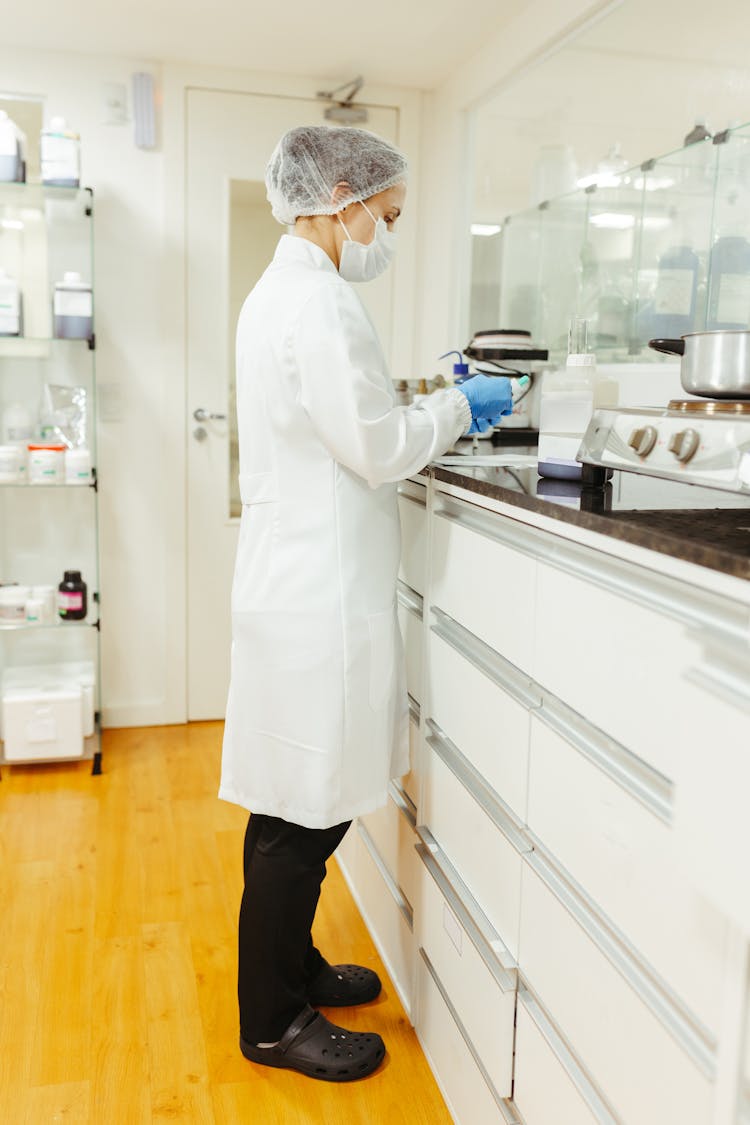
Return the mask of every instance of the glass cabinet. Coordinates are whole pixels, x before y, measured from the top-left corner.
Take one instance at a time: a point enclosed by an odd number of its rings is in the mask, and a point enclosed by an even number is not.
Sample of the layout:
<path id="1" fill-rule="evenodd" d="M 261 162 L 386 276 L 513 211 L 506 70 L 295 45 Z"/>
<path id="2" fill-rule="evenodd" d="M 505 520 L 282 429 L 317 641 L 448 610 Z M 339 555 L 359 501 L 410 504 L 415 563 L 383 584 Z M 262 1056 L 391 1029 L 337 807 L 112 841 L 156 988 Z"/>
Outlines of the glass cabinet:
<path id="1" fill-rule="evenodd" d="M 87 189 L 48 188 L 41 185 L 3 183 L 0 187 L 0 704 L 2 764 L 88 758 L 100 773 L 100 629 L 95 352 L 93 317 L 93 193 Z M 68 590 L 57 589 L 66 577 Z"/>
<path id="2" fill-rule="evenodd" d="M 750 328 L 750 209 L 746 186 L 750 179 L 750 126 L 743 126 L 603 179 L 598 183 L 506 218 L 502 228 L 502 259 L 500 273 L 500 327 L 530 330 L 539 345 L 549 348 L 551 361 L 560 362 L 566 354 L 568 325 L 573 316 L 587 318 L 597 354 L 605 362 L 659 361 L 659 355 L 647 347 L 652 337 L 671 338 L 706 328 Z"/>

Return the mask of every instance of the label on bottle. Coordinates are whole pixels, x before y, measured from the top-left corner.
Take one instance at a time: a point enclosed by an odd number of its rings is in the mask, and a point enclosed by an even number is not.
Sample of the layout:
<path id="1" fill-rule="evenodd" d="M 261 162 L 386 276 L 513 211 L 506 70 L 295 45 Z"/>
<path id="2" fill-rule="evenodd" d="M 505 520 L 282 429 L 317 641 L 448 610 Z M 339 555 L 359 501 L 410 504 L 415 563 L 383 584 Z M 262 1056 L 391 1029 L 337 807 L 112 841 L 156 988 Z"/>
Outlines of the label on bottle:
<path id="1" fill-rule="evenodd" d="M 694 288 L 695 282 L 695 274 L 693 270 L 681 268 L 659 268 L 655 298 L 655 310 L 657 314 L 667 315 L 690 316 L 692 309 Z"/>
<path id="2" fill-rule="evenodd" d="M 593 412 L 593 391 L 564 391 L 544 391 L 541 398 L 540 415 L 540 431 L 564 434 L 582 435 L 587 428 Z"/>
<path id="3" fill-rule="evenodd" d="M 58 604 L 60 612 L 81 611 L 83 608 L 83 596 L 82 592 L 64 592 L 60 591 L 58 595 Z"/>
<path id="4" fill-rule="evenodd" d="M 750 322 L 750 275 L 735 273 L 721 273 L 719 279 L 719 285 L 715 319 L 719 324 L 737 324 L 746 327 Z"/>
<path id="5" fill-rule="evenodd" d="M 61 288 L 55 290 L 54 307 L 55 316 L 76 317 L 92 317 L 93 303 L 91 290 L 68 290 Z"/>

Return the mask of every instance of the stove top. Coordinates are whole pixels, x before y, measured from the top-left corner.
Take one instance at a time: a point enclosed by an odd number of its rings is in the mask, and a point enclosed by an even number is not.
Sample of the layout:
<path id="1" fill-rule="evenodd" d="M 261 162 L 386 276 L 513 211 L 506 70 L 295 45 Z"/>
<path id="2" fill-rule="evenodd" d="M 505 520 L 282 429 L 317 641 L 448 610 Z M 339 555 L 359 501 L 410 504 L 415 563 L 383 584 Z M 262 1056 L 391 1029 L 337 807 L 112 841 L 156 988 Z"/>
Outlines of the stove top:
<path id="1" fill-rule="evenodd" d="M 750 496 L 750 401 L 691 400 L 672 400 L 666 408 L 612 408 L 596 410 L 581 444 L 578 457 L 584 464 L 605 469 L 617 469 Z"/>

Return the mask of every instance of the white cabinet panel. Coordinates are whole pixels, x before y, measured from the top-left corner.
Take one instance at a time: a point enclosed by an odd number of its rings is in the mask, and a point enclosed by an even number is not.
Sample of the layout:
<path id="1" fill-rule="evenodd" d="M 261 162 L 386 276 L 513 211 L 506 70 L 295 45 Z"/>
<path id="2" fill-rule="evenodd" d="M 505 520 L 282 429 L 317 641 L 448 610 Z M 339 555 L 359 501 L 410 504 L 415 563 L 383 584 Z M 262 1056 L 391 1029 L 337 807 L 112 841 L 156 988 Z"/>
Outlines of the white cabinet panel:
<path id="1" fill-rule="evenodd" d="M 409 904 L 413 906 L 415 901 L 419 862 L 415 849 L 417 839 L 412 825 L 406 815 L 397 806 L 390 794 L 387 804 L 383 807 L 359 818 L 366 828 L 395 884 L 400 888 Z"/>
<path id="2" fill-rule="evenodd" d="M 527 1125 L 601 1125 L 601 1121 L 614 1122 L 614 1118 L 600 1113 L 595 1115 L 586 1103 L 581 1092 L 522 1001 L 519 996 L 516 1034 L 513 1100 Z"/>
<path id="3" fill-rule="evenodd" d="M 520 819 L 525 818 L 528 763 L 529 714 L 527 709 L 432 630 L 429 635 L 429 714 Z"/>
<path id="4" fill-rule="evenodd" d="M 398 604 L 398 616 L 405 652 L 407 688 L 408 692 L 417 703 L 421 703 L 422 691 L 423 647 L 423 624 L 422 617 L 412 609 L 408 608 L 400 598 Z"/>
<path id="5" fill-rule="evenodd" d="M 417 968 L 419 999 L 418 1035 L 456 1125 L 496 1125 L 503 1120 L 500 1109 L 442 995 L 437 983 L 423 959 L 419 956 Z"/>
<path id="6" fill-rule="evenodd" d="M 711 1125 L 712 1084 L 585 931 L 531 867 L 524 863 L 523 877 L 519 968 L 609 1102 L 622 1125 L 663 1125 L 671 1121 L 683 1125 Z"/>
<path id="7" fill-rule="evenodd" d="M 431 746 L 426 756 L 425 799 L 421 817 L 475 898 L 513 957 L 517 957 L 521 867 L 521 856 L 516 848 Z"/>
<path id="8" fill-rule="evenodd" d="M 681 709 L 695 706 L 695 693 L 681 677 L 694 649 L 683 625 L 627 598 L 606 590 L 589 580 L 540 563 L 538 568 L 535 677 L 540 684 L 673 781 L 677 780 L 682 747 L 677 734 L 676 717 Z M 593 567 L 597 567 L 596 552 L 590 552 Z"/>
<path id="9" fill-rule="evenodd" d="M 358 823 L 356 827 L 357 844 L 353 880 L 357 898 L 365 921 L 407 1011 L 411 1012 L 413 997 L 414 971 L 414 941 L 410 922 L 408 905 L 399 899 L 397 888 L 389 881 L 384 863 L 367 831 Z"/>
<path id="10" fill-rule="evenodd" d="M 533 716 L 531 720 L 528 825 L 545 846 L 630 941 L 706 1027 L 715 1032 L 719 1028 L 724 946 L 728 928 L 723 916 L 696 892 L 682 864 L 675 859 L 673 830 L 566 741 Z"/>
<path id="11" fill-rule="evenodd" d="M 419 746 L 420 736 L 419 719 L 410 707 L 409 730 L 409 755 L 410 771 L 401 780 L 402 787 L 415 807 L 418 805 L 419 795 Z"/>
<path id="12" fill-rule="evenodd" d="M 533 623 L 536 561 L 479 532 L 478 526 L 490 529 L 504 518 L 478 510 L 473 513 L 470 506 L 451 503 L 444 512 L 435 515 L 431 548 L 432 585 L 431 602 L 483 640 L 513 664 L 526 671 L 533 671 Z M 504 520 L 504 525 L 512 531 L 513 521 Z"/>
<path id="13" fill-rule="evenodd" d="M 426 573 L 428 519 L 425 505 L 426 487 L 407 482 L 399 488 L 398 504 L 401 524 L 401 534 L 402 546 L 399 576 L 405 583 L 420 594 L 424 596 L 426 585 Z"/>
<path id="14" fill-rule="evenodd" d="M 454 896 L 451 903 L 442 891 L 426 865 L 420 870 L 420 889 L 416 919 L 419 944 L 423 947 L 497 1093 L 503 1097 L 511 1097 L 515 996 L 515 972 L 499 973 L 504 989 L 490 971 L 461 921 L 461 904 Z"/>

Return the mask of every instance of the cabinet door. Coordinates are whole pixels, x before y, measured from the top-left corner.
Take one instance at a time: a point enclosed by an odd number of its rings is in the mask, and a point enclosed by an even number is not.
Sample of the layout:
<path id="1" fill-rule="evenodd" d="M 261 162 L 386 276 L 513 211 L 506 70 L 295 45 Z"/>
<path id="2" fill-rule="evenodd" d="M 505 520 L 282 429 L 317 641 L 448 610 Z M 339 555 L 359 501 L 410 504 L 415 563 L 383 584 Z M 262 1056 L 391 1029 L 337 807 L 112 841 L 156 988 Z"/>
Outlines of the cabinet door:
<path id="1" fill-rule="evenodd" d="M 622 1125 L 712 1125 L 712 1087 L 710 1079 L 688 1053 L 690 1042 L 679 1042 L 656 1016 L 636 989 L 603 953 L 592 935 L 591 924 L 579 909 L 576 917 L 531 867 L 524 863 L 522 897 L 519 971 L 542 1001 L 567 1041 L 611 1106 Z"/>
<path id="2" fill-rule="evenodd" d="M 392 784 L 392 791 L 385 806 L 358 819 L 366 828 L 392 880 L 403 894 L 409 905 L 413 907 L 415 901 L 418 870 L 418 859 L 415 849 L 417 841 L 413 825 L 413 817 L 405 807 L 405 799 L 396 786 Z M 394 794 L 399 801 L 402 807 L 397 804 Z"/>
<path id="3" fill-rule="evenodd" d="M 407 689 L 411 698 L 421 705 L 422 695 L 423 651 L 423 632 L 422 601 L 420 596 L 400 585 L 398 592 L 398 617 L 405 653 Z"/>
<path id="4" fill-rule="evenodd" d="M 633 762 L 633 789 L 627 790 L 534 715 L 531 720 L 528 826 L 539 840 L 625 936 L 659 978 L 659 986 L 674 990 L 679 1000 L 710 1032 L 719 1032 L 721 989 L 727 923 L 721 914 L 699 894 L 676 855 L 673 828 L 636 797 L 635 781 L 644 784 L 644 772 Z M 627 762 L 624 755 L 613 763 L 627 783 Z"/>
<path id="5" fill-rule="evenodd" d="M 494 809 L 486 795 L 478 791 L 471 793 L 465 783 L 471 784 L 470 775 L 460 779 L 460 762 L 443 741 L 433 735 L 428 740 L 429 750 L 426 755 L 425 798 L 421 817 L 514 958 L 517 954 L 521 867 L 520 841 L 514 843 L 514 828 L 511 820 L 499 807 Z"/>
<path id="6" fill-rule="evenodd" d="M 533 627 L 536 562 L 512 547 L 514 521 L 441 495 L 434 518 L 431 548 L 431 604 L 442 610 L 520 669 L 530 672 L 533 662 Z M 503 541 L 496 536 L 501 528 Z"/>
<path id="7" fill-rule="evenodd" d="M 417 484 L 412 481 L 404 481 L 398 488 L 398 503 L 401 525 L 401 538 L 402 544 L 399 576 L 404 583 L 424 597 L 426 585 L 426 573 L 428 522 L 426 507 L 426 486 Z"/>
<path id="8" fill-rule="evenodd" d="M 473 1053 L 465 1034 L 451 1011 L 436 973 L 423 956 L 419 956 L 417 967 L 417 983 L 419 999 L 418 1036 L 456 1125 L 496 1125 L 504 1119 L 496 1099 Z"/>
<path id="9" fill-rule="evenodd" d="M 380 953 L 407 1012 L 412 1011 L 414 976 L 414 945 L 411 908 L 390 875 L 386 863 L 363 823 L 357 822 L 355 833 L 356 842 L 352 881 L 355 897 L 369 931 Z"/>
<path id="10" fill-rule="evenodd" d="M 525 818 L 528 767 L 529 703 L 533 701 L 531 693 L 521 677 L 510 678 L 504 668 L 494 678 L 488 671 L 492 661 L 499 665 L 501 661 L 484 644 L 441 615 L 429 634 L 428 682 L 429 686 L 429 714 L 468 760 L 520 819 Z M 482 661 L 485 670 L 481 670 L 476 661 Z"/>
<path id="11" fill-rule="evenodd" d="M 438 854 L 423 846 L 419 849 L 423 865 L 420 870 L 416 917 L 417 939 L 425 951 L 496 1093 L 503 1097 L 511 1097 L 516 973 L 502 966 L 486 935 L 486 919 L 472 916 L 444 871 Z"/>
<path id="12" fill-rule="evenodd" d="M 600 1104 L 592 1110 L 581 1088 L 581 1071 L 575 1060 L 552 1032 L 546 1035 L 540 1025 L 531 1015 L 529 1006 L 519 996 L 516 1033 L 513 1100 L 527 1125 L 590 1125 L 615 1124 L 615 1119 Z"/>

